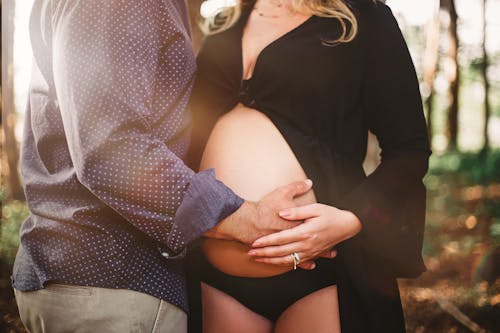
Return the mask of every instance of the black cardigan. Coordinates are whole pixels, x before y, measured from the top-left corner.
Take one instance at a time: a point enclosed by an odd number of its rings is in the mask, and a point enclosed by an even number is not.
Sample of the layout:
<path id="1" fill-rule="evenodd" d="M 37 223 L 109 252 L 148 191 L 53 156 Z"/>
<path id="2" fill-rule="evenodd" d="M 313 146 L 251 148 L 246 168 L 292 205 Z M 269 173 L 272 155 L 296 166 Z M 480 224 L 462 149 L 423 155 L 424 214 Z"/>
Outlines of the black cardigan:
<path id="1" fill-rule="evenodd" d="M 404 332 L 404 323 L 396 281 L 396 277 L 415 277 L 425 270 L 421 256 L 425 211 L 425 189 L 421 181 L 426 172 L 430 150 L 416 75 L 406 44 L 391 11 L 385 4 L 368 1 L 350 1 L 358 20 L 359 33 L 353 42 L 331 46 L 325 45 L 339 36 L 341 27 L 337 19 L 313 17 L 269 45 L 259 55 L 252 78 L 249 82 L 242 82 L 241 39 L 244 25 L 254 3 L 245 5 L 239 22 L 229 30 L 207 38 L 198 56 L 198 73 L 192 97 L 193 125 L 193 139 L 189 157 L 192 166 L 197 166 L 207 138 L 217 118 L 240 102 L 264 112 L 283 134 L 314 186 L 318 201 L 354 212 L 362 222 L 363 230 L 355 237 L 339 245 L 339 293 L 342 332 Z M 382 149 L 382 162 L 373 174 L 365 176 L 361 165 L 365 157 L 368 129 L 376 135 Z"/>

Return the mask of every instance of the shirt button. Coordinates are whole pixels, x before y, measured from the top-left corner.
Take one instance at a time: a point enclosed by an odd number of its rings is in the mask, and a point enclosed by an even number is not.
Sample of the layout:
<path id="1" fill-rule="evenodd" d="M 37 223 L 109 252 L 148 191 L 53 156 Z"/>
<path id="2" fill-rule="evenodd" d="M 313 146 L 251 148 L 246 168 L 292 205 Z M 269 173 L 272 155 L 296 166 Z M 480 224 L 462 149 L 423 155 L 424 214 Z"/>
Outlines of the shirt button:
<path id="1" fill-rule="evenodd" d="M 166 252 L 161 252 L 161 255 L 166 258 L 169 258 L 170 256 L 170 254 Z"/>

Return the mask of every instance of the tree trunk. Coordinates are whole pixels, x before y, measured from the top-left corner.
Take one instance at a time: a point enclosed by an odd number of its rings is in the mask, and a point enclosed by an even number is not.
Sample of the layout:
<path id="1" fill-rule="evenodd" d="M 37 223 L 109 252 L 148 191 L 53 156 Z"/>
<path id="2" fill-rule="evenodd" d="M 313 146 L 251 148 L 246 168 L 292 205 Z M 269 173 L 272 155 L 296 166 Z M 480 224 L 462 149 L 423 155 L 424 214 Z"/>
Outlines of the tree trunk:
<path id="1" fill-rule="evenodd" d="M 483 131 L 484 143 L 480 154 L 483 160 L 483 165 L 486 165 L 485 163 L 487 159 L 490 146 L 488 132 L 488 126 L 490 118 L 491 108 L 489 101 L 489 97 L 490 85 L 488 77 L 489 58 L 486 47 L 487 37 L 487 21 L 486 16 L 487 0 L 483 0 L 483 23 L 482 30 L 483 28 L 482 45 L 483 58 L 481 64 L 481 75 L 483 80 L 484 98 L 483 105 L 484 103 L 484 124 Z M 489 245 L 489 251 L 494 251 L 492 236 L 490 231 L 494 221 L 493 216 L 494 216 L 495 204 L 492 199 L 491 200 L 487 194 L 488 184 L 483 182 L 483 197 L 485 198 L 483 204 L 486 208 L 482 214 L 483 222 L 480 229 L 483 240 L 483 243 Z M 486 173 L 486 166 L 484 166 L 482 173 Z M 494 257 L 490 257 L 491 260 Z"/>
<path id="2" fill-rule="evenodd" d="M 2 145 L 5 152 L 2 159 L 2 167 L 6 188 L 7 186 L 7 198 L 12 199 L 20 200 L 24 199 L 23 191 L 19 177 L 18 168 L 19 153 L 17 141 L 15 135 L 16 115 L 15 110 L 13 76 L 14 78 L 13 53 L 14 21 L 15 1 L 7 1 L 2 7 L 2 80 L 3 84 L 2 95 Z"/>
<path id="3" fill-rule="evenodd" d="M 3 158 L 4 144 L 2 136 L 3 136 L 2 130 L 0 130 L 0 152 L 2 152 L 2 154 L 0 160 L 0 191 L 4 189 L 3 162 Z M 2 121 L 3 117 L 2 106 L 3 102 L 2 93 L 2 87 L 0 82 L 0 102 L 0 115 L 0 129 L 3 128 L 3 123 Z M 0 67 L 0 73 L 3 73 L 3 67 L 4 66 Z M 0 11 L 2 7 L 2 1 L 0 0 Z M 0 21 L 1 23 L 3 18 L 0 14 Z M 3 53 L 2 55 L 2 63 L 3 61 Z M 1 24 L 3 30 L 3 23 L 2 25 Z M 2 202 L 1 199 L 0 197 L 0 202 Z M 3 79 L 3 74 L 2 77 Z"/>
<path id="4" fill-rule="evenodd" d="M 433 133 L 433 125 L 432 121 L 434 96 L 434 85 L 436 76 L 439 69 L 439 53 L 440 21 L 439 13 L 440 7 L 440 3 L 437 3 L 434 16 L 428 23 L 426 29 L 426 42 L 423 61 L 423 68 L 424 96 L 424 106 L 427 112 L 427 121 L 429 137 L 429 142 L 432 143 Z"/>
<path id="5" fill-rule="evenodd" d="M 449 142 L 448 148 L 454 151 L 457 147 L 458 123 L 459 97 L 460 71 L 458 60 L 458 54 L 459 42 L 457 28 L 458 17 L 455 5 L 455 0 L 448 0 L 448 10 L 450 19 L 449 32 L 450 45 L 448 53 L 448 57 L 451 65 L 449 76 L 449 106 L 447 126 L 447 131 Z"/>
<path id="6" fill-rule="evenodd" d="M 483 154 L 486 154 L 489 149 L 490 142 L 489 144 L 488 128 L 490 117 L 491 111 L 491 107 L 489 101 L 489 97 L 490 85 L 488 77 L 488 73 L 489 61 L 488 55 L 486 47 L 487 35 L 487 27 L 486 16 L 487 0 L 483 0 L 483 33 L 482 46 L 483 58 L 481 64 L 481 72 L 483 81 L 484 93 L 484 122 L 483 133 L 484 141 L 482 151 Z"/>

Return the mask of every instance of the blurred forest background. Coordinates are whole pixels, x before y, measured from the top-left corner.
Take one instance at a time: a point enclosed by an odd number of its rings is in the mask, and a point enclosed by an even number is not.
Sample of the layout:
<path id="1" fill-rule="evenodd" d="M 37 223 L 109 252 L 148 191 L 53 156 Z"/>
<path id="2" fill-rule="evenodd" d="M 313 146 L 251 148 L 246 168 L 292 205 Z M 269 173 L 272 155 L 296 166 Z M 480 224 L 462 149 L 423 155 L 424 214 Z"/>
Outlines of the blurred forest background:
<path id="1" fill-rule="evenodd" d="M 408 42 L 421 84 L 421 89 L 433 150 L 429 172 L 425 179 L 428 192 L 427 223 L 423 253 L 428 271 L 418 279 L 400 281 L 408 332 L 500 332 L 500 0 L 389 0 L 385 1 L 392 9 Z M 18 316 L 10 285 L 11 268 L 19 242 L 18 233 L 20 225 L 28 213 L 18 172 L 19 145 L 31 63 L 31 52 L 27 27 L 32 0 L 3 0 L 2 5 L 2 128 L 0 143 L 2 150 L 0 196 L 2 204 L 2 216 L 0 228 L 0 332 L 24 332 Z M 369 142 L 366 170 L 371 172 L 378 163 L 378 147 L 373 137 Z M 192 17 L 199 19 L 200 0 L 190 0 Z M 208 12 L 221 3 L 230 3 L 235 0 L 209 0 Z M 196 49 L 200 44 L 201 34 L 194 25 L 193 33 Z"/>

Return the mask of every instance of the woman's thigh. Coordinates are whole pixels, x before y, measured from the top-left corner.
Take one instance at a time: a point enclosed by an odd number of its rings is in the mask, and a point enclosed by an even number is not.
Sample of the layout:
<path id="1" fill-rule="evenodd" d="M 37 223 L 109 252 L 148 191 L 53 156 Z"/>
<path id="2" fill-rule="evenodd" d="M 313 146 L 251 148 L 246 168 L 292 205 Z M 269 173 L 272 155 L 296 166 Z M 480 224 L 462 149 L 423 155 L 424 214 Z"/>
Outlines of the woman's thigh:
<path id="1" fill-rule="evenodd" d="M 268 333 L 272 332 L 273 324 L 269 320 L 250 310 L 240 303 L 237 300 L 221 291 L 206 284 L 202 283 L 201 289 L 202 293 L 203 323 L 203 333 L 230 333 L 234 332 L 243 333 Z"/>
<path id="2" fill-rule="evenodd" d="M 334 285 L 319 290 L 304 297 L 293 304 L 281 315 L 276 323 L 275 330 L 276 333 L 302 333 L 306 332 L 325 333 L 340 333 L 340 318 L 339 311 L 337 287 Z"/>

